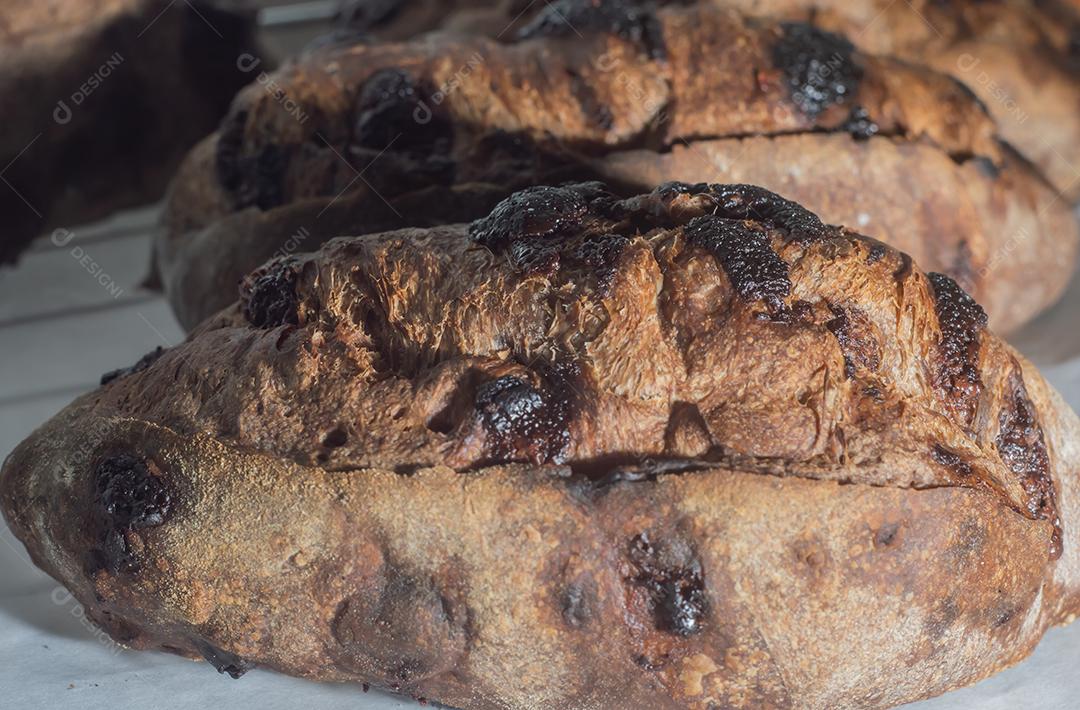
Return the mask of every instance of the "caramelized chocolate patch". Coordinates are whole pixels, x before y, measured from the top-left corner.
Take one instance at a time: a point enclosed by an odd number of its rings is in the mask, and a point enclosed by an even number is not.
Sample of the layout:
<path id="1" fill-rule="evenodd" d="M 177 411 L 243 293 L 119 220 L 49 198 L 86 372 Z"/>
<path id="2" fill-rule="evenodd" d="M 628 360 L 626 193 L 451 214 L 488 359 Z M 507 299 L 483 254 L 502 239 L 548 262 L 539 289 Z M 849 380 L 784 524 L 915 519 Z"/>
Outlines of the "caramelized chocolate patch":
<path id="1" fill-rule="evenodd" d="M 559 251 L 565 239 L 583 226 L 592 213 L 611 203 L 611 197 L 600 183 L 582 183 L 560 187 L 532 187 L 515 193 L 498 204 L 489 215 L 473 222 L 469 229 L 471 239 L 496 253 L 506 253 L 515 268 L 529 272 L 554 273 L 559 265 Z"/>
<path id="2" fill-rule="evenodd" d="M 232 195 L 235 207 L 241 209 L 253 206 L 265 211 L 284 204 L 285 198 L 285 177 L 291 157 L 284 147 L 273 144 L 264 145 L 254 151 L 248 151 L 246 137 L 247 111 L 237 111 L 229 116 L 224 122 L 220 132 L 215 155 L 215 167 L 219 181 L 223 188 Z"/>
<path id="3" fill-rule="evenodd" d="M 619 257 L 630 241 L 627 237 L 613 233 L 586 236 L 572 252 L 572 257 L 590 267 L 597 278 L 598 290 L 600 295 L 605 296 L 609 294 L 617 271 L 617 264 Z"/>
<path id="4" fill-rule="evenodd" d="M 555 0 L 546 3 L 544 8 L 524 27 L 518 32 L 517 39 L 529 39 L 539 37 L 577 36 L 589 32 L 606 32 L 620 37 L 639 46 L 652 59 L 662 59 L 667 55 L 661 26 L 648 6 L 638 0 Z"/>
<path id="5" fill-rule="evenodd" d="M 431 98 L 431 90 L 402 69 L 384 69 L 375 73 L 366 81 L 357 98 L 353 140 L 357 145 L 376 150 L 391 149 L 398 152 L 419 151 L 444 153 L 449 150 L 452 137 L 452 127 L 445 117 L 435 111 L 436 106 Z"/>
<path id="6" fill-rule="evenodd" d="M 244 279 L 240 289 L 240 302 L 243 314 L 250 324 L 259 328 L 274 328 L 282 325 L 298 323 L 298 296 L 296 292 L 299 270 L 298 262 L 292 258 L 284 258 L 270 262 Z"/>
<path id="7" fill-rule="evenodd" d="M 701 565 L 693 551 L 684 540 L 663 541 L 651 539 L 649 533 L 641 533 L 630 541 L 628 555 L 633 574 L 628 581 L 647 593 L 657 628 L 681 636 L 690 636 L 701 632 L 709 609 Z"/>
<path id="8" fill-rule="evenodd" d="M 794 104 L 812 120 L 830 106 L 848 101 L 856 94 L 863 74 L 861 66 L 855 61 L 853 44 L 844 37 L 801 22 L 786 22 L 781 24 L 782 34 L 773 49 L 773 64 L 784 73 Z"/>
<path id="9" fill-rule="evenodd" d="M 786 199 L 762 187 L 743 184 L 711 185 L 708 190 L 717 202 L 717 215 L 730 218 L 760 221 L 771 227 L 786 231 L 791 239 L 798 242 L 811 242 L 826 239 L 832 231 L 818 216 L 797 203 Z"/>
<path id="10" fill-rule="evenodd" d="M 171 496 L 160 477 L 152 474 L 145 463 L 128 454 L 121 454 L 106 459 L 99 464 L 95 472 L 96 490 L 96 502 L 114 525 L 121 528 L 138 529 L 163 525 L 171 510 L 172 502 Z"/>
<path id="11" fill-rule="evenodd" d="M 784 306 L 783 299 L 790 294 L 791 285 L 787 264 L 774 252 L 768 234 L 761 230 L 748 227 L 745 222 L 709 215 L 693 218 L 685 228 L 685 233 L 688 243 L 709 251 L 717 260 L 727 275 L 738 295 L 745 300 L 764 301 L 773 313 L 781 312 Z"/>
<path id="12" fill-rule="evenodd" d="M 136 363 L 131 366 L 114 370 L 103 374 L 100 379 L 100 384 L 105 385 L 120 378 L 133 374 L 144 371 L 160 358 L 164 351 L 163 347 L 159 346 L 152 351 L 142 356 Z"/>
<path id="13" fill-rule="evenodd" d="M 999 415 L 999 431 L 996 444 L 1000 458 L 1020 482 L 1028 497 L 1026 504 L 1026 513 L 1034 519 L 1051 521 L 1054 526 L 1054 533 L 1051 544 L 1051 557 L 1057 560 L 1062 552 L 1063 535 L 1062 524 L 1057 507 L 1055 486 L 1050 471 L 1049 458 L 1043 432 L 1039 423 L 1035 408 L 1029 397 L 1017 364 L 1010 375 L 1007 384 L 1006 402 Z"/>
<path id="14" fill-rule="evenodd" d="M 254 663 L 247 661 L 236 654 L 222 649 L 202 639 L 194 641 L 201 655 L 220 673 L 228 675 L 234 679 L 238 679 L 255 667 Z"/>
<path id="15" fill-rule="evenodd" d="M 578 411 L 578 395 L 573 381 L 580 379 L 580 368 L 574 363 L 558 363 L 542 370 L 542 384 L 538 387 L 528 380 L 514 376 L 505 376 L 485 383 L 477 389 L 475 401 L 476 410 L 486 435 L 486 451 L 494 462 L 529 461 L 538 464 L 564 462 L 571 443 L 570 423 Z"/>
<path id="16" fill-rule="evenodd" d="M 935 462 L 949 469 L 951 473 L 961 478 L 967 478 L 971 476 L 972 472 L 971 465 L 964 460 L 962 456 L 945 448 L 940 445 L 935 445 L 931 452 L 932 457 Z"/>
<path id="17" fill-rule="evenodd" d="M 979 371 L 979 354 L 981 333 L 987 323 L 987 316 L 984 310 L 948 276 L 938 273 L 929 273 L 928 277 L 933 288 L 936 308 L 942 337 L 938 345 L 938 371 L 934 380 L 934 386 L 944 397 L 955 413 L 959 415 L 965 425 L 971 425 L 982 389 L 982 383 Z"/>
<path id="18" fill-rule="evenodd" d="M 134 573 L 140 566 L 128 543 L 127 532 L 160 526 L 169 518 L 173 504 L 172 495 L 162 479 L 153 473 L 145 462 L 129 454 L 119 454 L 103 459 L 94 470 L 93 510 L 91 523 L 98 545 L 91 550 L 86 570 L 92 575 L 102 568 L 114 573 Z"/>

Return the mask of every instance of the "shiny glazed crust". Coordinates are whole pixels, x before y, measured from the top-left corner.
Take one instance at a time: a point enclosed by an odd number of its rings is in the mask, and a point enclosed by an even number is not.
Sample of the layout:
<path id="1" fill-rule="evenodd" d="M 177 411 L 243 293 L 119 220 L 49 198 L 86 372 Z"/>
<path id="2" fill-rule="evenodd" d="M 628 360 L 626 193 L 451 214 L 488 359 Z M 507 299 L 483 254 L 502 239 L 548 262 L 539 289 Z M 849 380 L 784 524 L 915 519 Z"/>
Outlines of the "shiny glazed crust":
<path id="1" fill-rule="evenodd" d="M 0 492 L 5 517 L 39 565 L 61 580 L 112 635 L 130 646 L 200 656 L 236 676 L 256 664 L 314 679 L 371 683 L 465 708 L 778 708 L 888 707 L 973 682 L 1025 657 L 1048 626 L 1073 620 L 1080 603 L 1080 423 L 1033 368 L 985 328 L 985 313 L 946 276 L 921 272 L 908 257 L 876 241 L 824 224 L 798 205 L 751 185 L 668 185 L 624 201 L 590 183 L 518 192 L 472 225 L 411 229 L 328 242 L 318 253 L 274 260 L 245 278 L 240 302 L 200 326 L 185 343 L 106 376 L 104 387 L 79 399 L 17 448 L 3 467 Z"/>
<path id="2" fill-rule="evenodd" d="M 670 7 L 649 13 L 571 3 L 580 38 L 542 14 L 522 29 L 523 40 L 509 45 L 478 37 L 431 35 L 408 43 L 331 46 L 312 51 L 274 76 L 275 92 L 256 85 L 241 94 L 220 130 L 189 155 L 172 188 L 156 264 L 180 320 L 189 328 L 235 299 L 234 285 L 244 274 L 275 254 L 315 248 L 330 237 L 468 220 L 482 215 L 517 187 L 599 177 L 631 195 L 665 180 L 749 182 L 789 193 L 831 222 L 867 231 L 911 254 L 929 269 L 949 273 L 986 305 L 996 328 L 1009 329 L 1025 321 L 1057 298 L 1072 272 L 1080 236 L 1067 204 L 1036 170 L 995 138 L 995 126 L 972 93 L 947 76 L 895 60 L 859 54 L 844 39 L 798 23 L 744 20 L 737 14 L 710 6 Z"/>

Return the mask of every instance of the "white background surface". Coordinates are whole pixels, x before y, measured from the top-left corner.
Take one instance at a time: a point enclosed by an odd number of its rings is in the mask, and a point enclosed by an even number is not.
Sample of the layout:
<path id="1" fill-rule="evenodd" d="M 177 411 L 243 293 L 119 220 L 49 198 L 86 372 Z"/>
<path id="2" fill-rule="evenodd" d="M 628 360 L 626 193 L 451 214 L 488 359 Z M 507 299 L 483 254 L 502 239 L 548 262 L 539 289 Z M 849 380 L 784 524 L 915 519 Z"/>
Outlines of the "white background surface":
<path id="1" fill-rule="evenodd" d="M 131 364 L 155 346 L 179 343 L 183 336 L 163 300 L 137 286 L 149 260 L 149 233 L 155 218 L 154 210 L 142 210 L 94 227 L 76 230 L 74 240 L 61 249 L 46 241 L 38 243 L 15 270 L 0 270 L 0 456 L 5 456 L 24 437 L 78 394 L 95 387 L 102 372 Z M 164 654 L 121 650 L 83 620 L 79 606 L 56 583 L 35 568 L 5 526 L 0 526 L 0 708 L 173 710 L 187 708 L 378 710 L 419 706 L 416 702 L 371 691 L 365 695 L 358 686 L 328 686 L 289 678 L 258 669 L 236 681 L 215 672 L 211 666 Z M 950 710 L 954 708 L 1066 710 L 1080 707 L 1080 622 L 1068 628 L 1051 630 L 1029 660 L 978 685 L 908 707 L 917 710 Z M 1064 302 L 1012 339 L 1024 352 L 1033 358 L 1074 407 L 1080 407 L 1080 277 Z M 84 253 L 98 265 L 96 278 L 79 262 Z"/>

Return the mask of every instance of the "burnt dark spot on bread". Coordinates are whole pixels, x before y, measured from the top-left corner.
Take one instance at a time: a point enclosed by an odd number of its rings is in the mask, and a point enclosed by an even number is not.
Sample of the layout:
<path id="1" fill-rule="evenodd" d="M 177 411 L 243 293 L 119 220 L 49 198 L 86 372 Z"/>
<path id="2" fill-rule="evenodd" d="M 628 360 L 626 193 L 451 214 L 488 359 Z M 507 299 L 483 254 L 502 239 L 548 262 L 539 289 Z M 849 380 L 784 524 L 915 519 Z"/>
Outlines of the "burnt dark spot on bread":
<path id="1" fill-rule="evenodd" d="M 249 323 L 258 328 L 274 328 L 282 325 L 298 323 L 298 295 L 296 291 L 299 271 L 298 261 L 291 258 L 280 258 L 265 265 L 245 279 L 240 288 L 240 301 L 242 312 Z"/>
<path id="2" fill-rule="evenodd" d="M 164 347 L 158 346 L 152 351 L 144 355 L 134 364 L 125 368 L 120 368 L 103 374 L 100 379 L 100 384 L 105 385 L 113 381 L 126 376 L 143 371 L 149 367 L 160 358 L 164 351 Z"/>
<path id="3" fill-rule="evenodd" d="M 684 233 L 689 244 L 706 250 L 714 256 L 723 269 L 737 294 L 747 301 L 764 301 L 774 314 L 783 310 L 785 298 L 790 294 L 791 284 L 787 265 L 773 249 L 769 235 L 764 230 L 751 228 L 744 222 L 711 215 L 703 215 L 692 220 L 686 225 Z"/>
<path id="4" fill-rule="evenodd" d="M 928 273 L 928 277 L 933 288 L 934 300 L 941 332 L 941 337 L 938 346 L 938 366 L 933 385 L 965 425 L 971 425 L 982 389 L 982 382 L 979 370 L 979 357 L 981 334 L 987 323 L 987 314 L 951 277 L 938 273 Z"/>
<path id="5" fill-rule="evenodd" d="M 629 542 L 628 556 L 632 571 L 629 583 L 643 589 L 647 594 L 657 629 L 685 637 L 702 632 L 709 609 L 701 563 L 687 541 L 678 537 L 664 538 L 643 531 Z"/>
<path id="6" fill-rule="evenodd" d="M 589 235 L 582 239 L 570 256 L 589 267 L 596 277 L 598 293 L 602 296 L 608 295 L 617 272 L 617 263 L 620 256 L 630 241 L 627 237 L 614 233 L 608 233 Z"/>
<path id="7" fill-rule="evenodd" d="M 817 215 L 797 203 L 759 186 L 742 184 L 710 185 L 708 191 L 716 201 L 716 214 L 728 218 L 760 221 L 771 227 L 785 231 L 790 239 L 799 242 L 819 241 L 829 237 L 834 230 L 823 223 Z"/>
<path id="8" fill-rule="evenodd" d="M 661 27 L 648 4 L 639 0 L 555 0 L 546 3 L 544 8 L 525 26 L 517 34 L 518 39 L 530 39 L 540 37 L 556 37 L 575 36 L 591 32 L 606 32 L 620 37 L 639 46 L 652 59 L 663 59 L 667 54 Z"/>
<path id="9" fill-rule="evenodd" d="M 872 324 L 863 312 L 855 308 L 845 308 L 830 304 L 830 309 L 834 317 L 825 323 L 826 327 L 836 338 L 844 358 L 844 370 L 846 379 L 853 379 L 859 370 L 877 371 L 881 364 L 881 347 L 872 331 Z"/>
<path id="10" fill-rule="evenodd" d="M 773 48 L 773 60 L 775 67 L 783 72 L 794 104 L 807 116 L 813 119 L 831 106 L 851 100 L 858 90 L 864 72 L 855 57 L 854 46 L 846 38 L 802 22 L 781 23 L 782 34 Z"/>
<path id="11" fill-rule="evenodd" d="M 113 573 L 135 573 L 141 567 L 136 554 L 131 548 L 128 539 L 129 532 L 163 525 L 174 507 L 172 494 L 161 477 L 152 472 L 148 463 L 126 452 L 103 458 L 95 468 L 93 478 L 93 503 L 89 527 L 96 544 L 89 552 L 85 570 L 92 576 L 103 569 Z"/>
<path id="12" fill-rule="evenodd" d="M 1006 401 L 999 414 L 999 431 L 995 442 L 1000 458 L 1021 484 L 1028 497 L 1026 504 L 1026 514 L 1035 519 L 1050 521 L 1054 527 L 1051 545 L 1051 555 L 1054 560 L 1062 554 L 1063 531 L 1056 499 L 1056 490 L 1050 471 L 1050 463 L 1044 435 L 1034 406 L 1029 397 L 1018 364 L 1015 364 L 1006 384 Z"/>
<path id="13" fill-rule="evenodd" d="M 194 642 L 199 652 L 219 673 L 228 675 L 234 679 L 238 679 L 255 667 L 254 663 L 246 660 L 234 653 L 222 649 L 203 639 L 198 639 Z"/>
<path id="14" fill-rule="evenodd" d="M 253 150 L 248 150 L 247 131 L 248 113 L 244 109 L 233 113 L 224 121 L 220 130 L 215 156 L 215 167 L 220 185 L 232 196 L 234 205 L 238 210 L 253 206 L 265 211 L 284 204 L 285 198 L 284 180 L 290 161 L 290 155 L 284 147 L 270 143 Z"/>
<path id="15" fill-rule="evenodd" d="M 365 82 L 358 95 L 355 109 L 356 117 L 352 141 L 360 146 L 380 151 L 386 149 L 402 152 L 419 151 L 439 154 L 448 152 L 452 139 L 452 127 L 448 120 L 438 111 L 438 107 L 432 98 L 433 89 L 402 69 L 391 68 L 377 71 Z"/>
<path id="16" fill-rule="evenodd" d="M 579 408 L 579 384 L 581 375 L 579 367 L 573 363 L 558 363 L 540 368 L 541 385 L 537 386 L 523 377 L 505 376 L 486 382 L 476 389 L 475 408 L 486 436 L 486 452 L 493 462 L 529 461 L 535 463 L 563 463 L 571 443 L 570 425 Z"/>
<path id="17" fill-rule="evenodd" d="M 689 183 L 678 181 L 670 181 L 659 184 L 653 191 L 653 194 L 657 195 L 660 200 L 668 204 L 678 196 L 683 195 L 688 195 L 693 196 L 709 193 L 709 183 Z"/>
<path id="18" fill-rule="evenodd" d="M 515 193 L 498 204 L 489 215 L 473 222 L 470 226 L 469 233 L 472 240 L 496 253 L 505 253 L 516 268 L 528 272 L 554 273 L 558 267 L 560 250 L 564 239 L 580 229 L 588 220 L 593 208 L 611 204 L 611 197 L 600 183 L 582 183 L 560 187 L 532 187 Z"/>
<path id="19" fill-rule="evenodd" d="M 172 496 L 160 477 L 151 473 L 146 463 L 129 454 L 121 454 L 104 459 L 95 470 L 96 492 L 96 503 L 113 524 L 120 528 L 139 529 L 161 525 L 169 516 L 172 506 Z"/>
<path id="20" fill-rule="evenodd" d="M 949 450 L 939 444 L 934 446 L 931 451 L 931 457 L 937 463 L 943 466 L 960 479 L 971 477 L 973 471 L 971 465 L 959 454 Z"/>
<path id="21" fill-rule="evenodd" d="M 872 120 L 872 118 L 866 108 L 861 106 L 854 106 L 851 111 L 841 129 L 847 132 L 854 138 L 858 140 L 865 140 L 870 138 L 877 134 L 880 129 L 877 123 Z"/>

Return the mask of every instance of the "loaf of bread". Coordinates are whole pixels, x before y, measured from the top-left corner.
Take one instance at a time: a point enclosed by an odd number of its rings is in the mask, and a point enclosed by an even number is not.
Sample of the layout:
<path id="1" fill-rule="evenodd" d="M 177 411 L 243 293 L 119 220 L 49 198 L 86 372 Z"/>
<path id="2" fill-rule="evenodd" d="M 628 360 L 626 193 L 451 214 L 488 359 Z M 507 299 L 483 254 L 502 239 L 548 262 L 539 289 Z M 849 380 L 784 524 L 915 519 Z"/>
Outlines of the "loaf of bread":
<path id="1" fill-rule="evenodd" d="M 568 17 L 582 37 L 542 14 L 521 30 L 527 38 L 511 46 L 480 37 L 436 34 L 405 43 L 321 47 L 282 69 L 274 78 L 275 92 L 254 85 L 239 95 L 221 129 L 189 155 L 172 188 L 156 263 L 180 321 L 190 327 L 234 300 L 238 279 L 274 254 L 318 247 L 326 238 L 411 226 L 429 226 L 479 217 L 516 188 L 600 177 L 628 196 L 664 181 L 743 181 L 785 191 L 830 221 L 866 231 L 908 253 L 927 268 L 949 274 L 984 303 L 996 328 L 1010 329 L 1056 300 L 1075 267 L 1079 236 L 1067 203 L 1029 164 L 996 139 L 994 123 L 963 85 L 939 73 L 890 59 L 861 54 L 841 37 L 798 23 L 759 23 L 708 5 L 613 12 L 608 4 L 579 3 Z"/>
<path id="2" fill-rule="evenodd" d="M 885 0 L 697 0 L 720 8 L 735 9 L 760 18 L 807 22 L 849 37 L 860 49 L 934 67 L 963 81 L 978 95 L 999 122 L 1003 136 L 1033 161 L 1072 202 L 1080 198 L 1080 51 L 1080 4 L 1072 0 L 910 0 L 903 2 Z M 388 38 L 401 39 L 432 30 L 476 33 L 509 41 L 538 16 L 547 16 L 541 21 L 572 34 L 577 27 L 574 15 L 582 5 L 612 13 L 641 11 L 648 6 L 684 3 L 688 0 L 560 0 L 544 3 L 521 0 L 461 0 L 437 4 L 402 0 L 349 0 L 342 21 Z"/>
<path id="3" fill-rule="evenodd" d="M 330 241 L 317 253 L 272 260 L 245 278 L 239 302 L 200 325 L 185 343 L 111 374 L 16 448 L 0 473 L 0 501 L 9 524 L 37 563 L 70 589 L 95 620 L 124 645 L 204 658 L 234 677 L 257 665 L 313 679 L 369 683 L 464 708 L 884 708 L 974 682 L 1027 656 L 1048 626 L 1072 621 L 1080 607 L 1080 422 L 1031 365 L 986 328 L 986 314 L 950 277 L 921 271 L 907 255 L 846 229 L 826 225 L 807 209 L 756 186 L 669 183 L 642 195 L 619 200 L 598 182 L 518 191 L 472 225 L 411 229 Z"/>
<path id="4" fill-rule="evenodd" d="M 217 125 L 236 91 L 255 77 L 238 67 L 238 57 L 245 53 L 257 54 L 252 13 L 218 9 L 206 0 L 168 3 L 163 0 L 38 0 L 0 3 L 0 103 L 4 108 L 4 129 L 0 137 L 0 210 L 5 222 L 0 244 L 0 263 L 12 261 L 33 238 L 54 227 L 71 228 L 123 208 L 159 200 L 185 152 Z"/>

